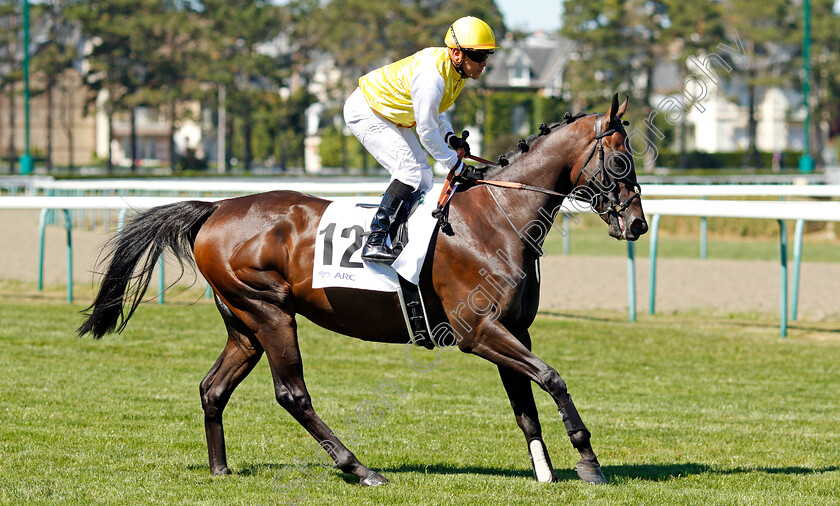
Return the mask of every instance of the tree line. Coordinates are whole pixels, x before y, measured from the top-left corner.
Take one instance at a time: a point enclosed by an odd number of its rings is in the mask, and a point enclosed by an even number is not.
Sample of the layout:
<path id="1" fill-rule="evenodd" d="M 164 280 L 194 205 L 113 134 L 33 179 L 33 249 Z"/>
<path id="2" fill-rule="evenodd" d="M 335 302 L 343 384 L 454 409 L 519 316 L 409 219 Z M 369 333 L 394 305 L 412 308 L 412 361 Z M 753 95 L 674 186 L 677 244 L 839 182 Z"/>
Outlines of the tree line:
<path id="1" fill-rule="evenodd" d="M 116 114 L 132 116 L 139 107 L 163 110 L 170 122 L 169 160 L 175 162 L 174 132 L 179 121 L 196 113 L 183 105 L 197 100 L 207 110 L 225 110 L 226 160 L 236 155 L 248 169 L 254 160 L 272 158 L 281 167 L 302 165 L 306 109 L 316 101 L 305 86 L 314 78 L 314 62 L 331 58 L 337 77 L 324 85 L 326 117 L 339 116 L 343 101 L 364 72 L 425 47 L 440 45 L 447 26 L 461 15 L 476 15 L 490 23 L 500 40 L 506 32 L 503 17 L 494 2 L 474 0 L 292 0 L 280 3 L 261 0 L 53 0 L 31 4 L 32 54 L 33 92 L 51 98 L 59 76 L 72 68 L 80 74 L 89 93 L 87 110 L 102 109 L 111 122 Z M 711 51 L 735 29 L 747 45 L 749 64 L 737 69 L 745 76 L 751 101 L 747 165 L 755 164 L 755 92 L 766 86 L 801 87 L 801 3 L 784 0 L 609 0 L 601 2 L 565 0 L 562 35 L 576 42 L 575 54 L 564 76 L 566 92 L 556 101 L 489 91 L 478 86 L 466 90 L 454 114 L 459 125 L 482 125 L 487 143 L 505 140 L 506 112 L 512 102 L 528 104 L 535 124 L 565 108 L 575 111 L 604 109 L 613 92 L 629 92 L 642 107 L 637 117 L 646 117 L 651 106 L 653 77 L 657 62 L 674 61 L 687 74 L 684 62 L 691 55 Z M 833 135 L 840 131 L 840 17 L 833 8 L 834 0 L 812 0 L 812 110 L 815 123 Z M 21 0 L 0 0 L 0 92 L 11 105 L 20 93 L 22 41 Z M 347 161 L 346 139 L 339 135 L 344 165 Z M 13 132 L 16 119 L 12 112 L 8 130 Z M 47 122 L 56 121 L 50 104 Z M 677 125 L 676 139 L 685 139 Z M 8 158 L 15 158 L 13 141 Z"/>
<path id="2" fill-rule="evenodd" d="M 81 73 L 88 91 L 88 111 L 103 109 L 112 123 L 115 114 L 129 114 L 132 131 L 129 153 L 135 150 L 134 112 L 140 107 L 164 110 L 170 121 L 169 160 L 175 161 L 173 135 L 178 121 L 193 113 L 182 105 L 196 100 L 209 110 L 219 110 L 223 98 L 229 159 L 235 154 L 248 169 L 255 158 L 274 158 L 281 167 L 291 164 L 302 165 L 304 110 L 315 101 L 305 86 L 313 77 L 313 62 L 325 56 L 332 57 L 341 79 L 327 90 L 333 110 L 339 107 L 354 80 L 365 71 L 429 45 L 439 45 L 447 25 L 458 17 L 472 13 L 501 28 L 502 18 L 494 3 L 471 0 L 382 1 L 336 0 L 326 3 L 315 0 L 270 1 L 258 0 L 55 0 L 31 5 L 32 42 L 30 48 L 33 83 L 33 95 L 52 95 L 57 77 L 73 67 Z M 0 0 L 0 90 L 12 106 L 21 89 L 22 31 L 21 0 Z M 15 160 L 13 135 L 16 118 L 10 113 L 10 159 Z M 97 103 L 97 96 L 108 100 Z"/>
<path id="3" fill-rule="evenodd" d="M 577 41 L 578 58 L 573 59 L 568 73 L 572 95 L 589 102 L 600 99 L 605 90 L 627 91 L 638 98 L 646 118 L 650 112 L 656 63 L 666 61 L 676 62 L 682 73 L 680 82 L 699 69 L 684 64 L 690 57 L 719 51 L 720 44 L 731 44 L 735 31 L 745 46 L 746 58 L 724 58 L 744 80 L 748 118 L 747 127 L 748 145 L 742 165 L 748 167 L 760 166 L 756 144 L 757 94 L 760 90 L 775 86 L 801 91 L 803 78 L 802 68 L 803 20 L 802 0 L 617 0 L 601 2 L 566 0 L 562 35 Z M 810 105 L 813 119 L 812 130 L 813 149 L 819 164 L 824 140 L 840 133 L 840 17 L 840 11 L 833 0 L 811 0 L 811 46 Z M 660 121 L 661 130 L 670 126 L 684 161 L 685 155 L 685 124 L 668 125 Z"/>

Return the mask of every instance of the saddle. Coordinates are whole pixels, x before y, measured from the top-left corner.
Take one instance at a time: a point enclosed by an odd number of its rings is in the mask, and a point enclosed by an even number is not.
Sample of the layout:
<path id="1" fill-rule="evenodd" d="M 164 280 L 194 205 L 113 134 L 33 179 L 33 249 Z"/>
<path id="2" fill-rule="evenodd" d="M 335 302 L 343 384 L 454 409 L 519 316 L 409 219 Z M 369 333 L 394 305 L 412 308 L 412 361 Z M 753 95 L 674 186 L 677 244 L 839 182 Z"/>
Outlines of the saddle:
<path id="1" fill-rule="evenodd" d="M 319 220 L 313 256 L 312 288 L 342 288 L 397 293 L 412 343 L 428 347 L 433 346 L 429 330 L 435 326 L 428 323 L 419 288 L 420 275 L 434 237 L 438 222 L 430 215 L 436 204 L 435 200 L 427 198 L 434 188 L 425 197 L 420 194 L 413 195 L 398 213 L 390 234 L 391 246 L 399 252 L 397 260 L 391 265 L 375 262 L 362 261 L 361 252 L 365 232 L 370 223 L 372 214 L 378 205 L 369 199 L 365 203 L 344 201 L 330 203 Z"/>

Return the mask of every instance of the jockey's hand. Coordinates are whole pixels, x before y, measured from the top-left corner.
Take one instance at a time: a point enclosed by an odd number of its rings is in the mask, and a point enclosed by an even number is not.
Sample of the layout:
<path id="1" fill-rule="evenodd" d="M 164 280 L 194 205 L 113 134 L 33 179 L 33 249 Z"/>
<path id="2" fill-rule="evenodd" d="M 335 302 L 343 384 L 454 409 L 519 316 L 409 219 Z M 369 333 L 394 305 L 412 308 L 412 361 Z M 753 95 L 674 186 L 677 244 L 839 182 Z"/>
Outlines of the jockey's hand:
<path id="1" fill-rule="evenodd" d="M 466 184 L 475 184 L 476 181 L 484 179 L 486 170 L 485 168 L 478 168 L 467 164 L 461 161 L 459 161 L 454 170 L 454 177 Z"/>
<path id="2" fill-rule="evenodd" d="M 445 140 L 450 147 L 458 153 L 459 159 L 471 154 L 469 144 L 465 141 L 469 135 L 468 131 L 464 130 L 461 137 L 459 137 L 452 132 L 447 133 L 445 136 Z"/>

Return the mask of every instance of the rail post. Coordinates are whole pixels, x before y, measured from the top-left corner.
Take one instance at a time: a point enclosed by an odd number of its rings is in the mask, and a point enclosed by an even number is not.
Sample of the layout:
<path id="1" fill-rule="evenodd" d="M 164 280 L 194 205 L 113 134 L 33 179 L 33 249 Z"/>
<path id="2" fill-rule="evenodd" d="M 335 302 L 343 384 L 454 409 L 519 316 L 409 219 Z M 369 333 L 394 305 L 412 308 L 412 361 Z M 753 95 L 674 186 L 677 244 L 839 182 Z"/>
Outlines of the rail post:
<path id="1" fill-rule="evenodd" d="M 628 285 L 629 307 L 629 319 L 632 323 L 636 321 L 636 288 L 635 269 L 634 246 L 634 242 L 629 241 L 627 242 L 628 256 Z"/>
<path id="2" fill-rule="evenodd" d="M 69 209 L 64 209 L 66 235 L 67 257 L 67 299 L 68 303 L 73 303 L 73 272 L 72 257 L 73 259 L 72 250 L 72 229 L 73 223 Z"/>
<path id="3" fill-rule="evenodd" d="M 800 280 L 800 268 L 802 252 L 802 245 L 804 225 L 804 220 L 796 220 L 793 253 L 793 259 L 794 263 L 793 270 L 793 277 L 791 291 L 790 321 L 794 321 L 797 319 L 798 307 L 798 295 Z"/>
<path id="4" fill-rule="evenodd" d="M 649 296 L 649 314 L 653 315 L 655 311 L 656 274 L 657 249 L 658 243 L 658 231 L 661 215 L 657 214 L 654 214 L 651 223 L 650 230 L 651 234 L 650 245 L 650 273 Z"/>
<path id="5" fill-rule="evenodd" d="M 780 261 L 781 265 L 780 286 L 780 336 L 784 338 L 787 334 L 787 286 L 788 282 L 787 267 L 787 239 L 786 226 L 784 220 L 780 219 L 778 221 L 780 229 Z"/>

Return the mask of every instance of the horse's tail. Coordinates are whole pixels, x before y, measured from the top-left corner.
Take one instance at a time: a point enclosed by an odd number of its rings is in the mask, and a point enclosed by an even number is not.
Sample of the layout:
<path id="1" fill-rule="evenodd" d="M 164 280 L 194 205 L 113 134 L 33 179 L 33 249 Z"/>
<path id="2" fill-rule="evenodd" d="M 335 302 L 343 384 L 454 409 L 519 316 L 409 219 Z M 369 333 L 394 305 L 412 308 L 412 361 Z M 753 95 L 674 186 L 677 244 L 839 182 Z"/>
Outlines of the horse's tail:
<path id="1" fill-rule="evenodd" d="M 88 317 L 77 331 L 80 337 L 90 332 L 96 340 L 102 337 L 107 333 L 122 331 L 140 303 L 150 283 L 154 266 L 167 247 L 173 252 L 183 272 L 185 266 L 194 263 L 192 248 L 197 233 L 206 220 L 219 206 L 213 202 L 185 201 L 153 208 L 137 215 L 123 231 L 109 240 L 105 247 L 110 250 L 110 261 L 100 289 L 92 305 L 83 312 Z M 123 306 L 128 306 L 127 314 Z"/>

